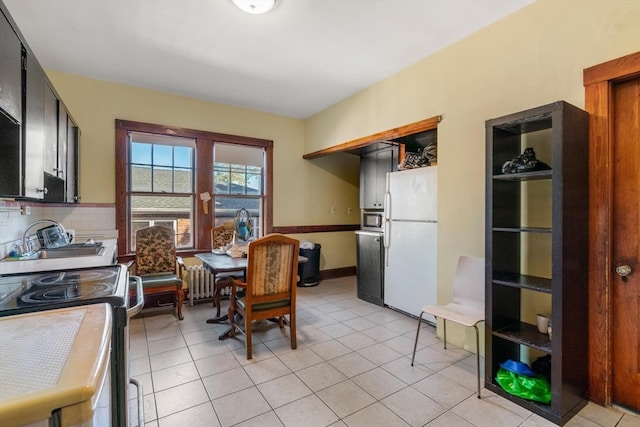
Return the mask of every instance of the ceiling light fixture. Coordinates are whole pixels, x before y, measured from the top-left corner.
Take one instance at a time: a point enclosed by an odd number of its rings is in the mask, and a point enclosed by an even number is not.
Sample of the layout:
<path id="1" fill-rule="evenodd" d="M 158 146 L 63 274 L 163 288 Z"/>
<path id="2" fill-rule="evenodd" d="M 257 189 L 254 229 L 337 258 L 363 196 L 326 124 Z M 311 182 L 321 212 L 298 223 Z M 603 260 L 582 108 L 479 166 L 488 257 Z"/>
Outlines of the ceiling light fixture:
<path id="1" fill-rule="evenodd" d="M 239 8 L 245 12 L 252 14 L 262 14 L 268 12 L 274 8 L 276 0 L 232 0 L 235 5 Z"/>

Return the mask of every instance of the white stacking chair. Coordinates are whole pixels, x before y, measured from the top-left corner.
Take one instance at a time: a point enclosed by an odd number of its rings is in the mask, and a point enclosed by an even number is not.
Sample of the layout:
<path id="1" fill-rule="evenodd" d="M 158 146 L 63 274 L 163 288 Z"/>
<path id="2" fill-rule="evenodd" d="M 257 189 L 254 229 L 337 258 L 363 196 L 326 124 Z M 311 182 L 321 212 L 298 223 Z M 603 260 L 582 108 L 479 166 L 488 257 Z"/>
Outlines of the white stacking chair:
<path id="1" fill-rule="evenodd" d="M 446 324 L 447 320 L 469 327 L 473 326 L 475 330 L 477 349 L 477 397 L 480 398 L 480 352 L 478 323 L 485 321 L 485 287 L 484 258 L 461 256 L 459 259 L 453 283 L 453 301 L 445 305 L 431 305 L 423 306 L 419 319 L 411 364 L 413 366 L 423 314 L 427 313 L 443 320 L 444 347 L 446 350 Z"/>

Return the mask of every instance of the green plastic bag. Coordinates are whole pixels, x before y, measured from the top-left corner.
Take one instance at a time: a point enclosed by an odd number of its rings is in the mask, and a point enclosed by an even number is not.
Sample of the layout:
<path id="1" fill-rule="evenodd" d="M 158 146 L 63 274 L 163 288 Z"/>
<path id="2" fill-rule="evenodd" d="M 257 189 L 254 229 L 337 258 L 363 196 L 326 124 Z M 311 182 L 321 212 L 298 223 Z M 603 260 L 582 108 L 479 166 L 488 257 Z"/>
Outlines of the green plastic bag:
<path id="1" fill-rule="evenodd" d="M 501 387 L 506 391 L 511 394 L 525 399 L 547 404 L 551 403 L 551 396 L 550 385 L 546 378 L 542 377 L 530 377 L 512 372 L 500 367 L 496 375 L 496 380 Z"/>

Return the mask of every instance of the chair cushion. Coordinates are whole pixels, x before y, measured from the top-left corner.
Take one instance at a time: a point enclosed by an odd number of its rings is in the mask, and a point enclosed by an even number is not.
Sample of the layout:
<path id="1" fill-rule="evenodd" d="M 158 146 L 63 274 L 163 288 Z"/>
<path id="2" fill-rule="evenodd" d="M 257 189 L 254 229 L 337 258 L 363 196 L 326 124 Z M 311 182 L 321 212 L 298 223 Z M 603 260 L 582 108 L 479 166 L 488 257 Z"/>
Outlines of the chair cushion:
<path id="1" fill-rule="evenodd" d="M 145 289 L 149 288 L 164 287 L 183 285 L 182 281 L 176 274 L 169 272 L 164 273 L 153 273 L 142 275 L 140 275 L 142 282 L 143 288 Z"/>
<path id="2" fill-rule="evenodd" d="M 289 298 L 284 300 L 281 300 L 263 303 L 257 303 L 252 306 L 253 311 L 259 311 L 272 309 L 289 306 L 290 302 Z M 243 297 L 241 298 L 236 298 L 236 301 L 243 310 L 245 307 L 245 298 Z"/>

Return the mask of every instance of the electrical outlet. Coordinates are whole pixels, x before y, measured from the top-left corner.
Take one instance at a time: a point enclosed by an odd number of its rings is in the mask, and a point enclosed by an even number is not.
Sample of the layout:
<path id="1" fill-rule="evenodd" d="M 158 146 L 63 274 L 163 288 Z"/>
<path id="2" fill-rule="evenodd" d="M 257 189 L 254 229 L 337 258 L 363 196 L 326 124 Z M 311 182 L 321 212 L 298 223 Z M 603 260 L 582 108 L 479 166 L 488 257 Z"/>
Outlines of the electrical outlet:
<path id="1" fill-rule="evenodd" d="M 330 213 L 333 215 L 337 214 L 336 213 L 336 207 L 331 207 L 330 209 Z"/>
<path id="2" fill-rule="evenodd" d="M 31 215 L 31 207 L 29 206 L 24 205 L 22 206 L 21 207 L 21 215 Z"/>
<path id="3" fill-rule="evenodd" d="M 351 215 L 353 213 L 353 209 L 350 207 L 348 208 L 347 209 L 347 215 Z"/>

